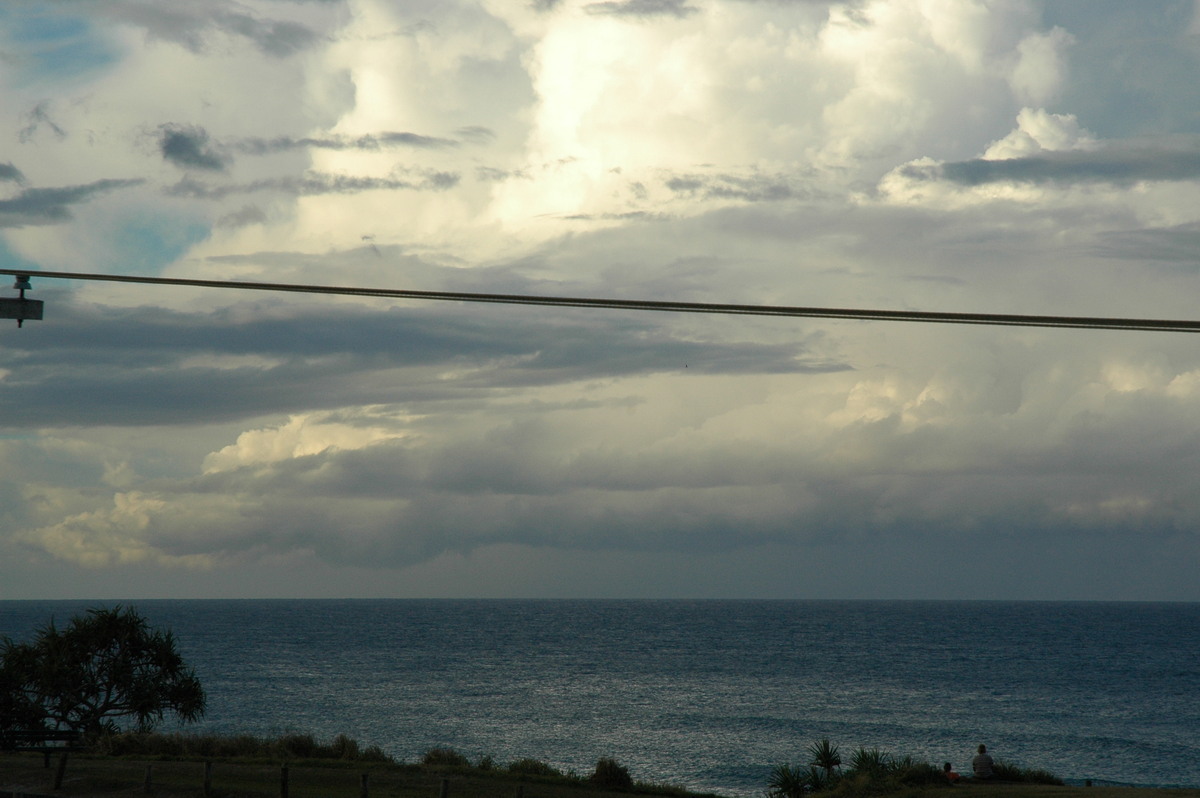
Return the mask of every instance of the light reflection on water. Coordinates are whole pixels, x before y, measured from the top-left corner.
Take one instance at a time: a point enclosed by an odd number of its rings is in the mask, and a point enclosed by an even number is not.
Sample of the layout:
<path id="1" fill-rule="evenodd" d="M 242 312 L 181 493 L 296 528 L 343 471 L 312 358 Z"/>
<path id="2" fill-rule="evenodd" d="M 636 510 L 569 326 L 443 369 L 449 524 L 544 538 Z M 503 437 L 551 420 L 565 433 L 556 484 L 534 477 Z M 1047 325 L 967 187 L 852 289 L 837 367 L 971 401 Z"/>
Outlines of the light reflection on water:
<path id="1" fill-rule="evenodd" d="M 432 747 L 450 746 L 474 759 L 489 754 L 502 764 L 527 756 L 585 774 L 601 756 L 615 756 L 640 779 L 746 796 L 761 795 L 773 764 L 802 762 L 809 743 L 827 736 L 848 753 L 859 746 L 963 768 L 979 741 L 1013 764 L 1047 769 L 1071 780 L 1200 787 L 1200 752 L 1193 734 L 1200 725 L 1200 605 L 1152 604 L 885 602 L 353 601 L 147 601 L 136 605 L 154 624 L 172 628 L 210 695 L 209 713 L 200 731 L 265 733 L 311 732 L 324 741 L 341 732 L 410 762 Z M 0 602 L 0 634 L 20 636 L 55 614 L 60 622 L 87 603 Z"/>

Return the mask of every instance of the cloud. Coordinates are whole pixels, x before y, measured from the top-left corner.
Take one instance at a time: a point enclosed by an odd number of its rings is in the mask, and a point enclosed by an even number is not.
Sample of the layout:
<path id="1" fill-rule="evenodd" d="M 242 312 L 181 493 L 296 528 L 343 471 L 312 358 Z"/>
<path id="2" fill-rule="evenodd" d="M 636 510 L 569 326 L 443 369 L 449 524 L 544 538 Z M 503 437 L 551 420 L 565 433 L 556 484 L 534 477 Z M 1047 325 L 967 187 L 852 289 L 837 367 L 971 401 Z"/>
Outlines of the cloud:
<path id="1" fill-rule="evenodd" d="M 209 145 L 209 136 L 203 128 L 196 126 L 183 126 L 171 124 L 160 126 L 159 145 L 163 158 L 183 168 L 193 168 L 211 171 L 223 171 L 229 166 L 229 160 L 215 152 Z"/>
<path id="2" fill-rule="evenodd" d="M 781 176 L 720 174 L 716 175 L 686 174 L 670 177 L 664 181 L 666 187 L 676 194 L 709 199 L 730 199 L 754 202 L 787 200 L 797 196 L 788 180 Z"/>
<path id="3" fill-rule="evenodd" d="M 263 155 L 297 149 L 357 150 L 373 151 L 396 146 L 431 149 L 459 146 L 459 142 L 449 139 L 426 136 L 409 132 L 384 131 L 384 132 L 353 137 L 340 136 L 291 138 L 285 136 L 268 139 L 261 138 L 241 139 L 230 144 L 231 148 L 250 155 Z"/>
<path id="4" fill-rule="evenodd" d="M 237 5 L 220 0 L 209 3 L 183 7 L 139 0 L 112 0 L 98 6 L 96 11 L 122 23 L 145 29 L 150 38 L 177 43 L 194 52 L 204 52 L 214 34 L 247 39 L 263 54 L 276 58 L 285 58 L 312 47 L 321 39 L 312 29 L 296 21 L 267 19 L 247 13 Z"/>
<path id="5" fill-rule="evenodd" d="M 421 175 L 417 180 L 340 175 L 312 172 L 298 177 L 288 176 L 262 179 L 240 184 L 210 185 L 188 177 L 165 189 L 167 195 L 196 199 L 221 200 L 233 195 L 262 192 L 272 192 L 290 196 L 310 196 L 334 194 L 354 194 L 369 191 L 392 190 L 442 191 L 454 187 L 461 180 L 458 175 L 445 172 L 433 172 Z"/>
<path id="6" fill-rule="evenodd" d="M 14 182 L 20 184 L 25 184 L 25 179 L 23 173 L 11 163 L 0 163 L 0 182 Z"/>
<path id="7" fill-rule="evenodd" d="M 38 132 L 43 128 L 48 128 L 55 137 L 60 140 L 66 138 L 66 131 L 51 119 L 48 112 L 49 100 L 43 100 L 25 115 L 26 125 L 18 131 L 18 140 L 23 144 L 28 143 L 33 140 Z"/>
<path id="8" fill-rule="evenodd" d="M 192 168 L 210 171 L 226 171 L 233 163 L 232 152 L 253 156 L 263 156 L 297 150 L 317 150 L 373 152 L 392 147 L 406 147 L 422 149 L 454 148 L 461 144 L 456 140 L 427 136 L 410 132 L 388 131 L 351 137 L 347 136 L 300 137 L 278 136 L 270 138 L 254 137 L 235 139 L 219 144 L 210 142 L 210 136 L 202 126 L 169 123 L 159 127 L 158 146 L 164 158 L 182 168 Z M 486 129 L 464 129 L 465 135 L 478 139 L 486 137 Z"/>
<path id="9" fill-rule="evenodd" d="M 13 198 L 0 200 L 0 228 L 14 228 L 62 223 L 71 220 L 70 206 L 88 201 L 95 195 L 142 184 L 142 179 L 106 179 L 83 185 L 52 188 L 26 188 Z"/>
<path id="10" fill-rule="evenodd" d="M 1071 4 L 972 0 L 815 0 L 312 2 L 99 0 L 59 5 L 70 45 L 87 44 L 87 71 L 56 69 L 32 37 L 7 36 L 1 49 L 23 78 L 0 87 L 0 124 L 14 147 L 0 166 L 0 258 L 19 268 L 77 268 L 81 252 L 96 271 L 275 282 L 782 305 L 1186 318 L 1197 287 L 1196 69 L 1181 2 Z M 352 563 L 321 591 L 412 590 L 413 562 L 449 570 L 428 589 L 463 595 L 479 588 L 447 561 L 533 553 L 525 582 L 568 592 L 647 590 L 632 577 L 616 587 L 586 576 L 592 561 L 608 557 L 676 596 L 871 592 L 891 596 L 1022 597 L 1038 572 L 1043 596 L 1062 596 L 1056 574 L 1075 573 L 1081 597 L 1162 596 L 1161 581 L 1194 598 L 1196 553 L 1200 356 L 1187 336 L 596 311 L 40 281 L 45 322 L 0 326 L 0 579 L 34 595 L 79 591 L 70 562 L 93 563 L 89 586 L 113 595 L 132 582 L 114 564 L 136 562 L 164 595 L 185 589 L 154 574 L 161 565 L 209 565 L 211 572 L 174 571 L 194 594 L 297 589 L 277 562 Z M 1169 572 L 1129 586 L 1121 578 L 1138 550 Z M 881 551 L 945 565 L 951 583 L 896 566 Z M 711 558 L 682 578 L 679 563 L 694 553 Z M 523 582 L 501 574 L 496 591 L 520 593 Z M 961 577 L 955 559 L 980 564 Z"/>
<path id="11" fill-rule="evenodd" d="M 220 228 L 236 228 L 254 224 L 264 224 L 268 219 L 267 214 L 259 206 L 247 205 L 237 211 L 218 218 L 214 225 Z"/>
<path id="12" fill-rule="evenodd" d="M 1200 147 L 1193 149 L 1164 148 L 1146 145 L 1109 145 L 1090 151 L 1047 152 L 1034 156 L 993 160 L 984 158 L 938 164 L 913 164 L 900 169 L 904 177 L 924 181 L 943 181 L 964 186 L 975 186 L 1003 182 L 1064 185 L 1098 183 L 1126 186 L 1143 181 L 1190 181 L 1200 178 Z"/>
<path id="13" fill-rule="evenodd" d="M 1140 229 L 1115 230 L 1102 233 L 1097 243 L 1096 252 L 1102 256 L 1134 261 L 1151 260 L 1183 264 L 1190 269 L 1200 268 L 1200 221 L 1162 228 L 1148 227 Z"/>
<path id="14" fill-rule="evenodd" d="M 242 35 L 254 42 L 264 53 L 277 57 L 283 58 L 308 48 L 316 42 L 318 37 L 312 30 L 300 24 L 289 21 L 264 21 L 250 15 L 238 13 L 230 13 L 215 18 L 216 25 L 225 31 Z"/>
<path id="15" fill-rule="evenodd" d="M 660 16 L 668 16 L 683 18 L 698 13 L 699 9 L 689 5 L 687 0 L 623 0 L 619 2 L 600 2 L 588 3 L 583 7 L 586 12 L 593 15 L 615 16 L 644 18 Z"/>
<path id="16" fill-rule="evenodd" d="M 697 375 L 831 373 L 848 367 L 803 343 L 773 344 L 698 341 L 674 337 L 647 324 L 608 325 L 582 314 L 533 317 L 517 309 L 477 310 L 470 316 L 444 309 L 368 313 L 348 307 L 264 305 L 209 316 L 135 309 L 61 307 L 50 300 L 55 321 L 39 331 L 38 344 L 47 367 L 30 364 L 12 351 L 0 351 L 0 369 L 21 365 L 21 378 L 8 381 L 0 395 L 0 418 L 19 407 L 22 423 L 40 426 L 91 424 L 138 426 L 225 421 L 276 412 L 300 412 L 344 406 L 402 402 L 417 404 L 479 400 L 494 392 L 589 379 L 683 371 Z"/>

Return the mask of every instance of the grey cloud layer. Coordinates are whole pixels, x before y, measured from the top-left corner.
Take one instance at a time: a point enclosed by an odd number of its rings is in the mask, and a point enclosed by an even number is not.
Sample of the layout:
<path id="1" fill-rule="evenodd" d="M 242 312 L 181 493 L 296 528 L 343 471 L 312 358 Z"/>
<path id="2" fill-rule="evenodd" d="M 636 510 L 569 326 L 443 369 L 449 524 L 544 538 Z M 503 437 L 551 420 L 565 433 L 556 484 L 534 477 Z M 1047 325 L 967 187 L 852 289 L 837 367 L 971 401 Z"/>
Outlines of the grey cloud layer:
<path id="1" fill-rule="evenodd" d="M 611 324 L 583 315 L 530 316 L 529 310 L 491 311 L 414 310 L 368 313 L 311 306 L 291 310 L 286 317 L 239 321 L 224 313 L 210 316 L 143 310 L 105 310 L 58 305 L 50 299 L 48 322 L 20 343 L 39 348 L 39 357 L 32 362 L 17 348 L 0 352 L 0 368 L 12 368 L 15 374 L 0 394 L 0 419 L 21 417 L 22 423 L 51 426 L 191 424 L 359 404 L 481 400 L 492 391 L 598 378 L 686 370 L 699 374 L 801 373 L 841 370 L 847 366 L 805 351 L 804 345 L 711 343 L 674 339 L 640 323 Z M 178 362 L 197 355 L 252 355 L 277 360 L 276 366 L 227 368 L 177 367 Z M 435 373 L 447 368 L 470 372 L 450 382 Z"/>
<path id="2" fill-rule="evenodd" d="M 71 219 L 70 206 L 86 202 L 98 194 L 142 184 L 144 180 L 134 179 L 105 179 L 82 185 L 51 188 L 26 188 L 13 198 L 0 200 L 0 228 L 17 228 L 27 226 L 57 224 Z"/>
<path id="3" fill-rule="evenodd" d="M 233 195 L 261 192 L 274 192 L 290 196 L 309 196 L 327 194 L 349 194 L 377 190 L 427 190 L 440 191 L 454 187 L 461 180 L 458 175 L 446 172 L 430 172 L 413 179 L 364 177 L 313 172 L 300 177 L 292 176 L 255 180 L 247 183 L 212 185 L 188 177 L 165 189 L 167 195 L 194 199 L 221 200 Z"/>
<path id="4" fill-rule="evenodd" d="M 163 158 L 179 167 L 223 172 L 232 164 L 232 152 L 249 155 L 258 156 L 303 149 L 311 149 L 375 151 L 393 147 L 403 147 L 429 149 L 456 147 L 460 145 L 459 141 L 400 131 L 386 131 L 354 137 L 339 136 L 303 137 L 243 138 L 220 144 L 213 142 L 205 129 L 196 125 L 185 126 L 171 123 L 159 127 L 158 147 Z M 463 128 L 460 132 L 464 138 L 484 140 L 492 134 L 486 127 Z"/>
<path id="5" fill-rule="evenodd" d="M 620 2 L 600 2 L 588 3 L 583 7 L 588 14 L 642 18 L 668 16 L 678 18 L 682 18 L 698 13 L 698 9 L 691 5 L 685 0 L 624 0 Z"/>
<path id="6" fill-rule="evenodd" d="M 171 4 L 125 0 L 107 0 L 96 4 L 96 11 L 105 14 L 117 21 L 144 29 L 150 37 L 177 43 L 194 52 L 205 51 L 210 36 L 215 33 L 242 37 L 250 41 L 263 53 L 273 57 L 284 58 L 311 47 L 320 39 L 319 35 L 305 25 L 289 20 L 264 19 L 248 13 L 237 5 L 220 0 L 204 4 Z"/>
<path id="7" fill-rule="evenodd" d="M 922 165 L 907 166 L 902 171 L 906 176 L 923 180 L 944 180 L 964 186 L 974 186 L 997 182 L 1046 183 L 1108 183 L 1124 186 L 1140 181 L 1188 181 L 1200 178 L 1200 147 L 1183 150 L 1142 147 L 1111 146 L 1095 151 L 1050 152 L 1028 157 L 995 160 L 979 159 L 928 166 Z"/>

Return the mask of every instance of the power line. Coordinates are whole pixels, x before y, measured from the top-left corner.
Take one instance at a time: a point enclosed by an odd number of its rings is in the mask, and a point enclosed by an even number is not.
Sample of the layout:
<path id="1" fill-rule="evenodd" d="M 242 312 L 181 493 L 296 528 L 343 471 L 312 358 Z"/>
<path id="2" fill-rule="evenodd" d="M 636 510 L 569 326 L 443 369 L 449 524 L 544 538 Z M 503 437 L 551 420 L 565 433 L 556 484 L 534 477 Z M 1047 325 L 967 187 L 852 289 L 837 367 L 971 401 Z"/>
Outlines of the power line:
<path id="1" fill-rule="evenodd" d="M 56 271 L 36 271 L 0 268 L 0 274 L 44 278 L 299 293 L 405 299 L 667 312 L 889 321 L 1008 326 L 1178 332 L 1200 333 L 1200 321 L 1181 320 L 924 311 L 758 305 L 508 294 L 328 286 L 298 284 L 99 274 Z"/>

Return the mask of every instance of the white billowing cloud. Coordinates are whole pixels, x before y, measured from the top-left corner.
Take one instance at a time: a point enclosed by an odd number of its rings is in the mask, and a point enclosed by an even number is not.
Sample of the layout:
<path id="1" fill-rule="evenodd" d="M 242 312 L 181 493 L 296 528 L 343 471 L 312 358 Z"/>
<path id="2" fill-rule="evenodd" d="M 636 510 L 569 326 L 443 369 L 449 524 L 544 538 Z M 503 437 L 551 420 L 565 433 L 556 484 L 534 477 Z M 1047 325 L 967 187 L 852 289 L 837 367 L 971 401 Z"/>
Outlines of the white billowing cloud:
<path id="1" fill-rule="evenodd" d="M 329 451 L 345 451 L 361 449 L 379 442 L 403 437 L 404 433 L 378 426 L 360 426 L 330 420 L 329 414 L 302 414 L 293 416 L 282 426 L 242 432 L 235 443 L 205 457 L 203 469 L 206 474 L 237 469 L 242 467 L 271 464 L 294 458 L 314 455 Z"/>
<path id="2" fill-rule="evenodd" d="M 209 568 L 214 562 L 207 554 L 172 554 L 162 549 L 152 536 L 152 520 L 179 511 L 163 500 L 137 491 L 115 493 L 112 506 L 70 516 L 53 525 L 27 531 L 17 536 L 18 540 L 63 560 L 94 568 L 100 568 L 146 562 L 164 566 L 194 568 Z M 203 513 L 191 523 L 212 520 L 210 514 Z"/>
<path id="3" fill-rule="evenodd" d="M 1029 156 L 1045 151 L 1059 151 L 1079 149 L 1094 149 L 1097 143 L 1088 131 L 1081 127 L 1074 115 L 1049 113 L 1045 110 L 1026 107 L 1017 114 L 1017 127 L 1005 137 L 992 143 L 983 154 L 984 159 L 996 160 Z"/>
<path id="4" fill-rule="evenodd" d="M 700 13 L 644 25 L 617 18 L 596 18 L 567 7 L 549 18 L 527 61 L 536 95 L 524 178 L 499 185 L 493 213 L 510 228 L 562 230 L 562 219 L 614 220 L 638 212 L 694 213 L 699 206 L 804 197 L 881 174 L 880 165 L 920 154 L 935 129 L 944 143 L 940 151 L 962 153 L 972 134 L 996 120 L 996 112 L 1016 103 L 1008 80 L 1037 17 L 1028 3 L 936 2 L 912 0 L 847 7 L 800 4 L 711 3 Z M 745 190 L 746 183 L 761 185 L 766 178 L 775 184 L 771 192 Z M 695 191 L 693 185 L 723 180 L 723 190 Z"/>
<path id="5" fill-rule="evenodd" d="M 109 0 L 94 25 L 114 56 L 81 79 L 2 86 L 0 120 L 17 146 L 3 157 L 4 198 L 47 187 L 106 187 L 56 207 L 54 221 L 3 230 L 8 249 L 45 267 L 111 266 L 174 275 L 338 284 L 836 306 L 1190 317 L 1200 199 L 1190 140 L 1105 141 L 1102 121 L 1067 102 L 1101 44 L 1045 21 L 1037 0 L 927 0 L 620 4 L 492 2 L 199 3 L 137 17 L 138 3 Z M 390 572 L 424 571 L 440 591 L 453 571 L 470 592 L 489 551 L 524 564 L 520 580 L 579 590 L 573 576 L 597 560 L 675 585 L 675 593 L 758 591 L 755 569 L 774 574 L 773 594 L 796 595 L 795 562 L 833 587 L 861 554 L 863 571 L 906 582 L 894 595 L 933 589 L 893 563 L 868 562 L 876 549 L 985 563 L 989 545 L 1047 574 L 1041 542 L 1103 560 L 1099 536 L 1194 553 L 1197 360 L 1192 342 L 1166 336 L 722 317 L 424 306 L 378 300 L 274 297 L 88 285 L 2 348 L 0 401 L 24 438 L 2 442 L 0 572 L 13 552 L 96 566 L 212 566 L 317 561 L 357 591 L 356 572 L 387 593 Z M 86 428 L 79 399 L 47 409 L 22 399 L 52 392 L 103 399 L 105 429 Z M 138 307 L 164 343 L 106 325 L 105 303 Z M 681 559 L 696 564 L 690 579 L 672 570 Z M 723 559 L 750 575 L 730 582 Z M 1149 109 L 1144 130 L 1167 125 Z"/>

